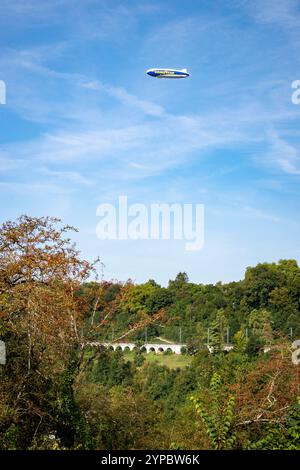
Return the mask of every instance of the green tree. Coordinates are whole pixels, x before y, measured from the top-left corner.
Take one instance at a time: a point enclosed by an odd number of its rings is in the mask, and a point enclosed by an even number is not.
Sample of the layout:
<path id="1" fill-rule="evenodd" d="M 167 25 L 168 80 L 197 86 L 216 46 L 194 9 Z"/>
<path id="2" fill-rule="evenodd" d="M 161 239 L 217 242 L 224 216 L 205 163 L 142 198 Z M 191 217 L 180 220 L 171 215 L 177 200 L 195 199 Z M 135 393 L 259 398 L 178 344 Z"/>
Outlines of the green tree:
<path id="1" fill-rule="evenodd" d="M 235 400 L 234 395 L 224 396 L 223 384 L 221 378 L 218 373 L 214 373 L 211 379 L 209 392 L 210 398 L 209 406 L 205 400 L 192 395 L 191 399 L 194 404 L 197 414 L 199 414 L 205 426 L 206 431 L 211 443 L 211 447 L 218 450 L 225 449 L 229 449 L 233 448 L 236 438 L 233 428 L 234 428 L 234 412 Z"/>
<path id="2" fill-rule="evenodd" d="M 258 339 L 263 345 L 268 345 L 272 342 L 273 336 L 271 324 L 271 317 L 270 312 L 266 309 L 255 309 L 250 313 L 248 320 L 248 325 L 252 335 Z"/>
<path id="3" fill-rule="evenodd" d="M 212 349 L 213 352 L 218 352 L 223 351 L 225 343 L 225 339 L 226 333 L 228 326 L 228 320 L 225 314 L 224 309 L 219 309 L 216 314 L 216 318 L 213 322 L 210 331 L 209 345 Z"/>

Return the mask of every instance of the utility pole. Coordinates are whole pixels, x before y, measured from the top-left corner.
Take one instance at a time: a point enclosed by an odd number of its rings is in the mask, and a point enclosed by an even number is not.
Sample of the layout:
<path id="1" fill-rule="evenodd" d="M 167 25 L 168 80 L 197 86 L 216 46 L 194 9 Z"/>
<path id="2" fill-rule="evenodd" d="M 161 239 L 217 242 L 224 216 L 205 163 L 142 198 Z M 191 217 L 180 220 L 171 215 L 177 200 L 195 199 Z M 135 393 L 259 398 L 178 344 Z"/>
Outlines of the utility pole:
<path id="1" fill-rule="evenodd" d="M 293 338 L 293 329 L 291 326 L 290 331 L 290 337 L 292 341 Z"/>
<path id="2" fill-rule="evenodd" d="M 209 348 L 210 338 L 210 328 L 208 328 L 207 331 L 207 344 Z"/>
<path id="3" fill-rule="evenodd" d="M 179 331 L 179 342 L 181 345 L 182 341 L 182 329 L 180 326 Z"/>

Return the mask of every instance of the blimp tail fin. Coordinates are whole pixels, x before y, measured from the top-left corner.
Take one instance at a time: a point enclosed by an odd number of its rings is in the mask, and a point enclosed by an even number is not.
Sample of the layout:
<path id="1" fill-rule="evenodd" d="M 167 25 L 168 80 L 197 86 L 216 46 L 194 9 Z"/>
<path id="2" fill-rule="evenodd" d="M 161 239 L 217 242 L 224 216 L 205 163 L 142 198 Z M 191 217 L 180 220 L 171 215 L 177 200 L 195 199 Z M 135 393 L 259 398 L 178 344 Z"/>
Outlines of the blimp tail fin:
<path id="1" fill-rule="evenodd" d="M 181 72 L 187 73 L 187 68 L 183 68 L 182 70 L 181 68 Z"/>

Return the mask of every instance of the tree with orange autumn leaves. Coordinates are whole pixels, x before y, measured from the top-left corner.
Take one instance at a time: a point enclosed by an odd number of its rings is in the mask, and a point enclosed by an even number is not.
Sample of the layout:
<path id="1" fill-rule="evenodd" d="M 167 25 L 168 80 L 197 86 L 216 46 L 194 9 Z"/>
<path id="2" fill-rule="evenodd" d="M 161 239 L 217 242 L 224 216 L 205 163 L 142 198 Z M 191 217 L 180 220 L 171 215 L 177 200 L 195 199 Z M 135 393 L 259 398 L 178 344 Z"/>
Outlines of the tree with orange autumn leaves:
<path id="1" fill-rule="evenodd" d="M 53 407 L 57 416 L 65 413 L 63 402 L 60 393 L 62 388 L 66 388 L 65 384 L 60 383 L 62 375 L 68 368 L 76 350 L 80 345 L 86 306 L 76 294 L 80 286 L 93 271 L 93 265 L 79 257 L 79 253 L 71 241 L 65 234 L 74 228 L 67 226 L 61 226 L 60 220 L 48 217 L 39 218 L 22 216 L 15 222 L 7 221 L 0 229 L 0 335 L 6 344 L 7 354 L 7 365 L 1 368 L 0 415 L 0 426 L 4 431 L 4 436 L 16 433 L 30 436 L 35 435 L 45 422 L 52 422 Z M 67 392 L 72 394 L 70 381 Z M 46 395 L 51 392 L 51 397 Z"/>
<path id="2" fill-rule="evenodd" d="M 80 259 L 79 253 L 69 239 L 65 235 L 68 231 L 76 229 L 68 226 L 59 227 L 60 220 L 51 218 L 34 218 L 23 216 L 16 222 L 6 222 L 0 230 L 0 318 L 4 329 L 12 334 L 21 337 L 26 353 L 28 371 L 32 366 L 32 356 L 34 355 L 39 364 L 39 373 L 42 366 L 44 372 L 54 367 L 60 367 L 60 359 L 63 359 L 73 345 L 80 342 L 81 323 L 83 319 L 79 301 L 75 294 L 81 284 L 91 274 L 93 267 L 89 262 Z"/>
<path id="3" fill-rule="evenodd" d="M 223 360 L 217 356 L 213 362 L 212 377 L 209 387 L 200 388 L 196 394 L 191 397 L 196 414 L 204 426 L 206 433 L 210 440 L 210 446 L 215 449 L 254 448 L 262 442 L 268 443 L 269 448 L 287 448 L 288 436 L 291 429 L 291 425 L 289 417 L 295 406 L 297 416 L 293 420 L 299 434 L 300 430 L 300 370 L 298 365 L 294 364 L 291 359 L 291 350 L 287 341 L 281 341 L 269 353 L 257 358 L 254 363 L 242 360 L 242 356 L 239 352 L 229 355 Z M 293 448 L 300 449 L 300 435 L 294 433 Z M 235 368 L 230 373 L 228 367 Z"/>

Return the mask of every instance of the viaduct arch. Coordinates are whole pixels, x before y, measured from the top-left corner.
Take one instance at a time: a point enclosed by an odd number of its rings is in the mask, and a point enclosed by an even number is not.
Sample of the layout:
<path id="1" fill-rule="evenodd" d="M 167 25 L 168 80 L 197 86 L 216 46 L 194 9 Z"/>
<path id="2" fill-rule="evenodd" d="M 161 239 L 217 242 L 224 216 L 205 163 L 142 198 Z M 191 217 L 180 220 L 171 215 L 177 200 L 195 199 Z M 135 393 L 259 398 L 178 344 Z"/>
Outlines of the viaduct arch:
<path id="1" fill-rule="evenodd" d="M 154 352 L 156 353 L 168 351 L 168 350 L 176 354 L 181 354 L 181 350 L 187 346 L 185 344 L 159 343 L 146 343 L 140 347 L 138 347 L 133 343 L 126 343 L 118 342 L 120 343 L 104 342 L 89 342 L 88 345 L 97 347 L 101 347 L 110 348 L 114 350 L 120 349 L 124 351 L 127 350 L 133 351 L 131 350 L 137 349 L 146 350 L 147 353 Z"/>

